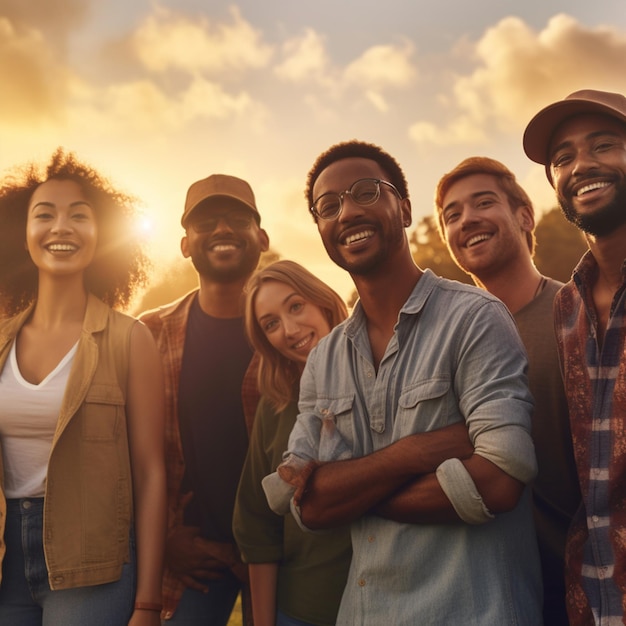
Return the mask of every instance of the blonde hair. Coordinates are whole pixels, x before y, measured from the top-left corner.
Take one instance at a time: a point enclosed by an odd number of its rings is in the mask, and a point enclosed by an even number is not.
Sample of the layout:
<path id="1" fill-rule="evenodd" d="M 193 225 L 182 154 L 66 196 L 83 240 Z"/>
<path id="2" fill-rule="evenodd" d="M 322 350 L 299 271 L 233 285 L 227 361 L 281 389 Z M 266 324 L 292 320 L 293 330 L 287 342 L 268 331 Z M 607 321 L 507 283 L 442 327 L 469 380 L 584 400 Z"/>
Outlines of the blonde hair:
<path id="1" fill-rule="evenodd" d="M 335 291 L 299 264 L 288 260 L 279 260 L 258 271 L 249 279 L 245 291 L 245 328 L 248 339 L 260 358 L 258 377 L 259 392 L 268 399 L 277 412 L 284 410 L 293 398 L 300 376 L 300 369 L 297 363 L 286 358 L 272 346 L 257 321 L 254 309 L 256 296 L 263 284 L 272 281 L 283 283 L 291 287 L 308 302 L 320 308 L 325 315 L 332 328 L 348 317 L 345 303 Z"/>

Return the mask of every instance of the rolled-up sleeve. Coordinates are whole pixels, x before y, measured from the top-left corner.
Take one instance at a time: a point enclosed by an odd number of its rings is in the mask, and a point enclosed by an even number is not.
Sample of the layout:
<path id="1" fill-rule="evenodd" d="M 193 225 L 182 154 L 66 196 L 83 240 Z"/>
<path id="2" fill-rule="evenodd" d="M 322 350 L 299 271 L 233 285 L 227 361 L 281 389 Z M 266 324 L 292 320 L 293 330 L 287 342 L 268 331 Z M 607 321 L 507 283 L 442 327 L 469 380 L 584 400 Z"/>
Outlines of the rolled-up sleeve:
<path id="1" fill-rule="evenodd" d="M 513 320 L 504 306 L 494 302 L 487 302 L 468 318 L 458 346 L 457 365 L 454 380 L 460 411 L 464 415 L 476 454 L 488 460 L 510 476 L 526 484 L 536 476 L 537 468 L 534 447 L 530 431 L 533 400 L 527 385 L 527 356 Z M 460 517 L 469 523 L 482 523 L 494 518 L 484 504 L 471 477 L 462 463 L 456 459 L 449 459 L 437 469 L 438 481 Z"/>
<path id="2" fill-rule="evenodd" d="M 309 357 L 300 381 L 300 391 L 299 414 L 289 438 L 288 446 L 283 456 L 283 463 L 291 463 L 295 465 L 300 461 L 303 465 L 318 458 L 321 433 L 321 420 L 314 412 L 316 396 L 313 369 L 315 350 L 313 350 Z M 293 498 L 296 490 L 294 486 L 281 479 L 276 471 L 264 478 L 262 485 L 270 508 L 277 514 L 284 515 L 291 509 L 297 523 L 303 530 L 310 531 L 302 524 L 299 507 L 294 505 Z"/>

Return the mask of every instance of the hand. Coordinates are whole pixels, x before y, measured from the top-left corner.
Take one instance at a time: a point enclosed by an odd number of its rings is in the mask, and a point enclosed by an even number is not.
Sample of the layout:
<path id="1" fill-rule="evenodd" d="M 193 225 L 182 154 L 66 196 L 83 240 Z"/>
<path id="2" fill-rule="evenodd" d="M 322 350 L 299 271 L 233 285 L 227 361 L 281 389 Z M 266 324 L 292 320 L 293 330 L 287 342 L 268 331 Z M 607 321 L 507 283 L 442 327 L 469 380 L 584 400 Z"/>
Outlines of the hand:
<path id="1" fill-rule="evenodd" d="M 219 579 L 239 560 L 235 558 L 234 547 L 230 544 L 209 541 L 200 536 L 200 528 L 189 526 L 177 526 L 169 532 L 166 542 L 165 559 L 166 566 L 188 587 L 203 592 L 208 590 L 207 585 L 202 581 Z M 223 546 L 230 546 L 228 550 Z"/>
<path id="2" fill-rule="evenodd" d="M 314 470 L 322 464 L 314 460 L 306 461 L 290 453 L 288 458 L 279 465 L 277 469 L 277 473 L 282 480 L 296 489 L 293 496 L 295 506 L 299 506 L 302 497 L 306 490 L 309 479 Z"/>

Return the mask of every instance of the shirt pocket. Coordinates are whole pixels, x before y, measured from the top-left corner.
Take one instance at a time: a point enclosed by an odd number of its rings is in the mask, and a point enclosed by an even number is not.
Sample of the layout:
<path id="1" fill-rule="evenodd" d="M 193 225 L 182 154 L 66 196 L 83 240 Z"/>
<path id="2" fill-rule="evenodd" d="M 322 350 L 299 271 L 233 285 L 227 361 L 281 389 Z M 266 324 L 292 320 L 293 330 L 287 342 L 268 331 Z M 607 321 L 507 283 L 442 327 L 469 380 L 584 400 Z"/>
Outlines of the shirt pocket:
<path id="1" fill-rule="evenodd" d="M 403 389 L 398 401 L 398 407 L 394 427 L 395 435 L 394 439 L 414 433 L 431 431 L 459 421 L 461 419 L 457 409 L 452 408 L 457 406 L 453 399 L 453 393 L 450 380 L 445 378 L 440 378 L 421 381 Z"/>
<path id="2" fill-rule="evenodd" d="M 83 441 L 113 441 L 117 435 L 124 416 L 125 399 L 121 390 L 117 385 L 95 384 L 88 391 L 81 409 L 81 430 Z"/>
<path id="3" fill-rule="evenodd" d="M 353 453 L 354 435 L 354 417 L 353 413 L 354 401 L 354 394 L 335 398 L 319 398 L 316 406 L 315 411 L 321 422 L 318 461 L 330 461 L 351 458 Z"/>

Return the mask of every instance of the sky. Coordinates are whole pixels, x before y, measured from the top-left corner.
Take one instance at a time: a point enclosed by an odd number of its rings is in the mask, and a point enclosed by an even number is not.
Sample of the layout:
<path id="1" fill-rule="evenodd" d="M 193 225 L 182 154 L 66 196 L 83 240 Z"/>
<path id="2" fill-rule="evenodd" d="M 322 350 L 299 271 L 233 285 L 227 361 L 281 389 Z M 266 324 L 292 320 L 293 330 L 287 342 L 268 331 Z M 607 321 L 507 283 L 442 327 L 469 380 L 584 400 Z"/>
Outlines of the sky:
<path id="1" fill-rule="evenodd" d="M 514 171 L 533 200 L 538 214 L 556 204 L 541 166 L 531 163 L 522 152 L 521 137 L 527 122 L 540 108 L 579 89 L 590 88 L 626 93 L 626 13 L 623 0 L 569 1 L 455 0 L 399 0 L 348 2 L 337 0 L 244 0 L 234 3 L 217 0 L 0 0 L 0 177 L 23 163 L 46 161 L 59 145 L 107 176 L 115 186 L 139 198 L 158 277 L 180 255 L 181 217 L 186 191 L 193 182 L 214 173 L 235 174 L 251 183 L 273 251 L 305 265 L 347 298 L 353 289 L 349 276 L 329 261 L 308 212 L 303 193 L 307 172 L 319 154 L 338 141 L 357 139 L 378 144 L 398 160 L 408 178 L 414 224 L 433 211 L 433 192 L 439 177 L 469 155 L 483 155 L 501 160 Z"/>

